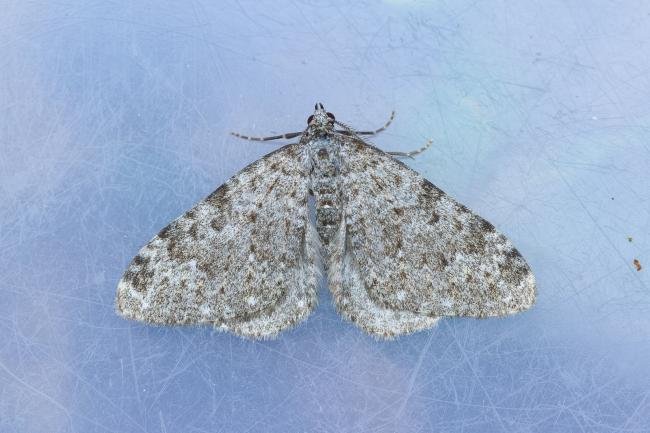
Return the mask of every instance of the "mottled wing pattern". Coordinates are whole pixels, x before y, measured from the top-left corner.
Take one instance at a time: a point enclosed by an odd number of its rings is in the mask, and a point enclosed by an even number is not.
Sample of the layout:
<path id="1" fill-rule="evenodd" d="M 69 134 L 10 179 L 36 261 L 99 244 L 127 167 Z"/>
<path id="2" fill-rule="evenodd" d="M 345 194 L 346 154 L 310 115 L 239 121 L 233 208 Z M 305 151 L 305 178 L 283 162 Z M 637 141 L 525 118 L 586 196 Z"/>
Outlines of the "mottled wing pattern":
<path id="1" fill-rule="evenodd" d="M 341 188 L 345 210 L 343 268 L 338 274 L 339 281 L 332 286 L 337 304 L 342 313 L 370 333 L 386 337 L 410 332 L 431 326 L 436 316 L 460 316 L 483 317 L 505 315 L 528 309 L 535 301 L 535 283 L 530 268 L 511 242 L 488 222 L 458 203 L 420 175 L 384 152 L 359 140 L 355 140 L 342 146 Z M 372 306 L 377 312 L 368 318 L 367 310 Z"/>
<path id="2" fill-rule="evenodd" d="M 145 246 L 133 260 L 120 281 L 117 293 L 117 310 L 125 317 L 156 324 L 185 324 L 208 323 L 243 336 L 258 338 L 271 337 L 307 317 L 317 302 L 316 288 L 318 275 L 315 244 L 318 238 L 308 220 L 308 177 L 301 148 L 296 145 L 288 145 L 251 164 L 190 210 L 167 226 Z"/>

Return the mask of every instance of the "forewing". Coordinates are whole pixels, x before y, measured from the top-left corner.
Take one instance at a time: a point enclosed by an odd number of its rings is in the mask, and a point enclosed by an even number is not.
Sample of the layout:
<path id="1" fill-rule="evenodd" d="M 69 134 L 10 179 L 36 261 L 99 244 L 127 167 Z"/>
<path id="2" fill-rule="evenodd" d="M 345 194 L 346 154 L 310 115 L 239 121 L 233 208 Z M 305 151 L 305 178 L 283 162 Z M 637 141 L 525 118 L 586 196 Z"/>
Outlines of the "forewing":
<path id="1" fill-rule="evenodd" d="M 347 272 L 356 274 L 358 283 L 376 306 L 393 311 L 413 313 L 424 316 L 463 316 L 482 317 L 506 315 L 529 308 L 535 301 L 535 282 L 529 266 L 507 238 L 496 230 L 491 224 L 451 198 L 417 173 L 387 154 L 360 141 L 353 141 L 342 148 L 342 191 L 345 210 L 345 260 L 354 266 Z M 342 292 L 350 292 L 359 288 L 344 286 L 353 284 L 354 278 L 344 278 Z M 392 332 L 387 334 L 397 334 L 405 331 Z"/>
<path id="2" fill-rule="evenodd" d="M 117 290 L 117 310 L 125 317 L 157 324 L 178 324 L 211 323 L 247 337 L 269 337 L 305 318 L 316 304 L 317 271 L 313 231 L 310 227 L 307 208 L 308 180 L 300 148 L 296 145 L 288 145 L 248 166 L 187 212 L 165 228 L 139 251 L 122 277 Z"/>

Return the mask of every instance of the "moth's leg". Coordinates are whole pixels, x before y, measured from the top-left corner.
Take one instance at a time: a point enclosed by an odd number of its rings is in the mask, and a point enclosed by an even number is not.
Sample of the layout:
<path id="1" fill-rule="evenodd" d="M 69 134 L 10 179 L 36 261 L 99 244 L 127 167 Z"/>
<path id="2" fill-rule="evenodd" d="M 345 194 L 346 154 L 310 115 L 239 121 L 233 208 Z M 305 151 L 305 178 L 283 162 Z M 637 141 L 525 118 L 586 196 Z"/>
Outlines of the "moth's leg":
<path id="1" fill-rule="evenodd" d="M 351 134 L 360 135 L 374 135 L 379 133 L 383 131 L 391 124 L 393 120 L 395 115 L 395 111 L 392 111 L 389 120 L 385 124 L 385 125 L 378 129 L 373 131 L 354 131 L 350 129 L 338 130 L 335 132 L 345 135 L 353 135 Z"/>
<path id="2" fill-rule="evenodd" d="M 401 157 L 407 157 L 411 158 L 414 156 L 423 152 L 430 147 L 433 141 L 432 139 L 429 139 L 425 145 L 419 149 L 412 151 L 406 152 L 402 152 L 390 151 L 385 153 L 387 153 L 394 156 Z"/>
<path id="3" fill-rule="evenodd" d="M 287 139 L 294 138 L 300 136 L 303 132 L 296 132 L 288 133 L 280 135 L 264 137 L 254 137 L 248 136 L 233 132 L 231 132 L 231 135 L 243 139 L 253 141 L 267 141 L 281 139 Z"/>

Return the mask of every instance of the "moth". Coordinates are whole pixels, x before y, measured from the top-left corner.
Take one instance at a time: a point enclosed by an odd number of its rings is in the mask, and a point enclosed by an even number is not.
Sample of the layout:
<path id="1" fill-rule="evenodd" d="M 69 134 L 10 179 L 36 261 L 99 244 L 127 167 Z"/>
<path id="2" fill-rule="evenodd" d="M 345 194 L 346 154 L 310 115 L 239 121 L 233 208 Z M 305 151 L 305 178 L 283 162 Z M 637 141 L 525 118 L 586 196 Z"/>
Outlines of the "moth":
<path id="1" fill-rule="evenodd" d="M 233 135 L 257 141 L 298 138 L 299 142 L 286 145 L 247 166 L 195 206 L 160 231 L 132 260 L 117 287 L 116 309 L 123 317 L 160 325 L 209 324 L 247 338 L 270 338 L 306 319 L 317 304 L 320 273 L 325 272 L 337 311 L 346 319 L 373 336 L 390 338 L 432 327 L 443 316 L 463 316 L 479 318 L 509 315 L 532 307 L 536 296 L 535 280 L 530 268 L 513 244 L 490 223 L 474 213 L 397 159 L 421 152 L 385 152 L 367 143 L 362 137 L 382 131 L 392 121 L 376 131 L 356 131 L 339 121 L 318 102 L 303 131 L 262 138 Z"/>

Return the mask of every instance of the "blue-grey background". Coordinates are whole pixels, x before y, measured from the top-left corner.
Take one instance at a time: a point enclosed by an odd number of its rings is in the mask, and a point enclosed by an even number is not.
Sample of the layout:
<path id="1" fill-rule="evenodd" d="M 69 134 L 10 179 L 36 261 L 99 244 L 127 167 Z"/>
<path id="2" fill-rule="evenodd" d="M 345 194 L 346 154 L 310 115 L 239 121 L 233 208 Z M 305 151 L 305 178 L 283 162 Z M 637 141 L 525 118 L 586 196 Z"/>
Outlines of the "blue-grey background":
<path id="1" fill-rule="evenodd" d="M 650 431 L 650 27 L 650 5 L 645 1 L 330 1 L 87 1 L 3 0 L 0 6 L 0 432 L 644 432 Z M 243 167 L 280 144 L 243 142 L 228 135 L 231 130 L 260 135 L 301 130 L 316 101 L 320 101 L 341 120 L 360 128 L 380 127 L 394 108 L 398 114 L 392 127 L 373 142 L 387 150 L 411 150 L 434 138 L 431 150 L 407 163 L 508 234 L 530 263 L 538 279 L 539 300 L 532 310 L 513 317 L 486 320 L 446 319 L 435 329 L 389 342 L 376 341 L 337 317 L 323 285 L 320 306 L 308 321 L 274 341 L 250 342 L 204 327 L 158 328 L 125 321 L 114 314 L 115 285 L 130 259 L 156 232 Z"/>

